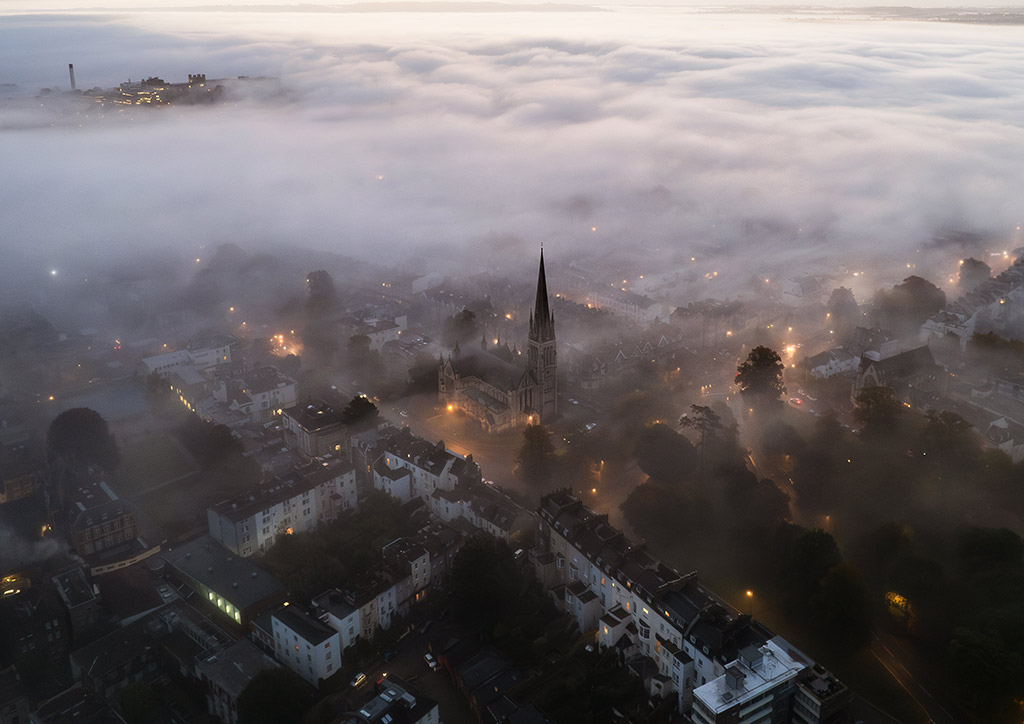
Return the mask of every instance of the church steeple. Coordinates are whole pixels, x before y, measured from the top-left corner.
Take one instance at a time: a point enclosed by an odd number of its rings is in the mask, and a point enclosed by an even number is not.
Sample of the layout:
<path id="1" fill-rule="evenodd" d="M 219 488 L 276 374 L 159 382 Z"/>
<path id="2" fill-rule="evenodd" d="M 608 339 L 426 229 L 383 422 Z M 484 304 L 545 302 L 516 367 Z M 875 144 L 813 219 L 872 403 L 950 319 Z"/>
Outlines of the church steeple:
<path id="1" fill-rule="evenodd" d="M 530 338 L 539 341 L 554 340 L 554 323 L 553 316 L 550 311 L 544 263 L 543 246 L 541 249 L 535 305 L 534 309 L 531 314 L 530 325 Z"/>
<path id="2" fill-rule="evenodd" d="M 531 313 L 527 355 L 528 368 L 538 388 L 530 406 L 535 412 L 539 413 L 542 422 L 548 422 L 557 415 L 557 355 L 553 314 L 550 311 L 542 247 L 539 268 L 535 306 Z"/>

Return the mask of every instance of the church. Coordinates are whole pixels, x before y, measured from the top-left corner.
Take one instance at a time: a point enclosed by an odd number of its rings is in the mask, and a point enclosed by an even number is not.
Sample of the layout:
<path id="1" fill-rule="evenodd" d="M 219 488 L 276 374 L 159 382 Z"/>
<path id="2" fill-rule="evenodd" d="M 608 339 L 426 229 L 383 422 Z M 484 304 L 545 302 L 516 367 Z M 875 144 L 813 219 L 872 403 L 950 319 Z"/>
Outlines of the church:
<path id="1" fill-rule="evenodd" d="M 507 348 L 464 350 L 457 343 L 450 356 L 439 359 L 439 399 L 450 410 L 459 410 L 473 417 L 489 432 L 499 432 L 531 424 L 549 424 L 557 416 L 557 358 L 554 319 L 550 310 L 542 248 L 539 269 L 535 306 L 531 314 L 525 367 L 520 363 L 521 355 L 509 354 Z"/>

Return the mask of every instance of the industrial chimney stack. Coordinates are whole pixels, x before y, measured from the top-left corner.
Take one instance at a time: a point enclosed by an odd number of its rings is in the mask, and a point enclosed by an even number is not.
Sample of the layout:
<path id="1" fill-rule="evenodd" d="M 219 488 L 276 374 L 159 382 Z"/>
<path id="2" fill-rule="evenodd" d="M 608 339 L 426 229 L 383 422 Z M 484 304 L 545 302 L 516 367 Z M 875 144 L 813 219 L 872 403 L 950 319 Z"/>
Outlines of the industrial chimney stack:
<path id="1" fill-rule="evenodd" d="M 74 70 L 73 64 L 69 64 L 69 69 L 71 89 L 72 91 L 76 91 L 76 86 Z"/>

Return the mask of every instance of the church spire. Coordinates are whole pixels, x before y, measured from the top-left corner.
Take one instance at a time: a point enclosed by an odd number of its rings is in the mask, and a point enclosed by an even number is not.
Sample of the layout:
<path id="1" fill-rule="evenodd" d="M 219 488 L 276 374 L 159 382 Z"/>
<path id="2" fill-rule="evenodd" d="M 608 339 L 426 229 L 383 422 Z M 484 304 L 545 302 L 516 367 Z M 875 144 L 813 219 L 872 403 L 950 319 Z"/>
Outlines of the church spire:
<path id="1" fill-rule="evenodd" d="M 553 319 L 550 311 L 544 263 L 543 248 L 542 246 L 540 257 L 535 307 L 531 315 L 531 336 L 535 336 L 539 339 L 554 338 Z"/>

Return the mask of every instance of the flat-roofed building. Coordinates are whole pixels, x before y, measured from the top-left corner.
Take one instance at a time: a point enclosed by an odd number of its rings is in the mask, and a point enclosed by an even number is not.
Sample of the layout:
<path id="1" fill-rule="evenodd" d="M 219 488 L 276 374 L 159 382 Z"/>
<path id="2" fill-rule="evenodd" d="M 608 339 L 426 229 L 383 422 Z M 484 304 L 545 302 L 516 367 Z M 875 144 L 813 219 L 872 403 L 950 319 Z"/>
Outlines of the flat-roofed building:
<path id="1" fill-rule="evenodd" d="M 271 618 L 275 657 L 311 684 L 318 687 L 321 680 L 330 677 L 341 667 L 341 641 L 339 632 L 316 619 L 297 607 L 286 605 L 273 613 Z"/>
<path id="2" fill-rule="evenodd" d="M 341 453 L 346 446 L 349 438 L 349 428 L 344 422 L 344 411 L 346 404 L 339 394 L 334 394 L 324 398 L 313 400 L 284 409 L 281 418 L 285 430 L 289 433 L 289 443 L 308 457 L 316 457 L 329 453 Z"/>
<path id="3" fill-rule="evenodd" d="M 740 724 L 781 721 L 788 713 L 799 675 L 808 665 L 807 661 L 779 636 L 758 647 L 748 647 L 741 650 L 737 659 L 726 666 L 724 674 L 693 690 L 693 724 L 717 724 L 721 722 Z"/>
<path id="4" fill-rule="evenodd" d="M 282 603 L 286 598 L 286 592 L 282 584 L 268 572 L 225 548 L 208 536 L 202 536 L 163 554 L 163 558 L 176 576 L 228 619 L 245 627 L 263 609 Z"/>

